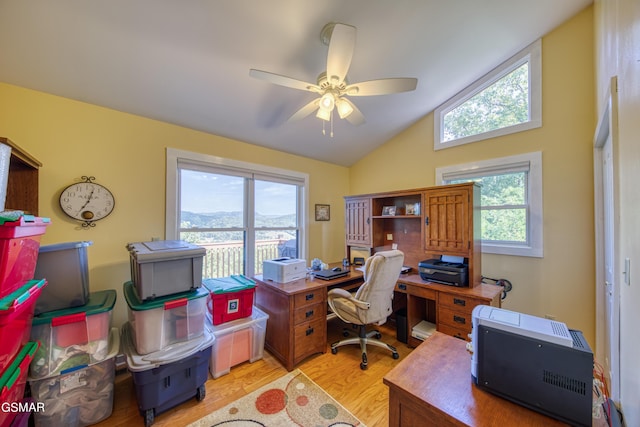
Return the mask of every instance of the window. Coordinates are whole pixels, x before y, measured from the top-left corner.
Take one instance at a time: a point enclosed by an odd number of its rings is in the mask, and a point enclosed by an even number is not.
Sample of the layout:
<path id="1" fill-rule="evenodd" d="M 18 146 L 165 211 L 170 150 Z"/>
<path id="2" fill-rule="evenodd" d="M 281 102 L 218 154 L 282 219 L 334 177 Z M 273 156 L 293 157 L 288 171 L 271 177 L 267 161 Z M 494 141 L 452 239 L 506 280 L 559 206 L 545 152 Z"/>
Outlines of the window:
<path id="1" fill-rule="evenodd" d="M 304 212 L 308 175 L 264 166 L 171 149 L 167 149 L 167 210 L 166 233 L 168 239 L 181 239 L 205 247 L 206 253 L 203 264 L 203 277 L 225 277 L 234 274 L 254 275 L 262 272 L 262 260 L 286 256 L 304 258 L 306 251 L 305 216 Z"/>
<path id="2" fill-rule="evenodd" d="M 543 257 L 542 202 L 542 152 L 534 152 L 525 154 L 435 169 L 437 184 L 449 184 L 472 181 L 478 182 L 481 186 L 481 226 L 482 252 L 487 253 L 539 257 Z"/>
<path id="3" fill-rule="evenodd" d="M 530 129 L 541 126 L 541 43 L 539 39 L 435 110 L 434 117 L 434 149 L 437 150 Z"/>

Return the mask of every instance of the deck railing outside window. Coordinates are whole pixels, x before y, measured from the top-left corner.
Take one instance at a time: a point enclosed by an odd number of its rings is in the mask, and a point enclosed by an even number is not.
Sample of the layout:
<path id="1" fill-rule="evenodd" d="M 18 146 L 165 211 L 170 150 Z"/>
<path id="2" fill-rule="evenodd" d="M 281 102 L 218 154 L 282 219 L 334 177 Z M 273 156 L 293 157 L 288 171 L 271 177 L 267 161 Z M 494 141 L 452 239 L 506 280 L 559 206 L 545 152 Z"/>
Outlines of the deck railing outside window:
<path id="1" fill-rule="evenodd" d="M 202 243 L 194 243 L 206 249 L 206 253 L 203 262 L 203 278 L 226 277 L 237 274 L 244 274 L 243 268 L 245 255 L 243 242 Z M 280 251 L 283 241 L 277 240 L 264 240 L 256 242 L 255 261 L 256 274 L 262 274 L 262 261 L 280 257 Z"/>

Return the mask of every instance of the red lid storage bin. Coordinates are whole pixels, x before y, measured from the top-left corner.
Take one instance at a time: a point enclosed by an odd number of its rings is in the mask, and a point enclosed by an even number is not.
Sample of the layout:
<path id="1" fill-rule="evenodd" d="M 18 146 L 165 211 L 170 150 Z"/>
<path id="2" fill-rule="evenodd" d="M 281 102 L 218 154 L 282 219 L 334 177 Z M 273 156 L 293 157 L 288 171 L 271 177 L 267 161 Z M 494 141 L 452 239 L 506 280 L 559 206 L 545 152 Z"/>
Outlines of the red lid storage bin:
<path id="1" fill-rule="evenodd" d="M 0 401 L 4 404 L 10 404 L 22 401 L 26 384 L 29 365 L 39 345 L 37 342 L 28 342 L 20 351 L 11 364 L 4 371 L 0 372 Z M 18 413 L 15 412 L 0 410 L 0 426 L 5 426 L 10 425 Z"/>
<path id="2" fill-rule="evenodd" d="M 17 220 L 7 221 L 5 217 L 0 217 L 0 298 L 8 295 L 28 281 L 33 279 L 40 245 L 40 239 L 50 222 L 49 218 L 42 218 L 29 215 L 21 215 Z"/>
<path id="3" fill-rule="evenodd" d="M 39 281 L 35 280 L 25 283 L 17 290 L 0 300 L 0 341 L 2 348 L 0 352 L 0 372 L 4 371 L 12 361 L 19 351 L 29 340 L 36 301 L 40 295 L 43 287 L 48 284 L 45 279 Z"/>
<path id="4" fill-rule="evenodd" d="M 210 279 L 205 279 L 202 284 L 210 293 L 210 297 L 207 304 L 213 325 L 216 325 L 230 321 L 251 316 L 252 314 L 253 302 L 256 285 L 254 281 L 242 275 L 232 275 L 231 277 Z"/>

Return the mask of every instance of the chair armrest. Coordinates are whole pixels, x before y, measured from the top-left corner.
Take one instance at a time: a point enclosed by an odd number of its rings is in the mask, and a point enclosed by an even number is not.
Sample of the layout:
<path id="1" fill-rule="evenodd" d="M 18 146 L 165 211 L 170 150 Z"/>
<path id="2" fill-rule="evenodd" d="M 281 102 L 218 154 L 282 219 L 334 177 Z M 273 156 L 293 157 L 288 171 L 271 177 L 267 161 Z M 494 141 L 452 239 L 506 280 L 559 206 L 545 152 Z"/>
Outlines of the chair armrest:
<path id="1" fill-rule="evenodd" d="M 370 307 L 370 303 L 359 300 L 353 297 L 352 293 L 340 288 L 336 288 L 329 291 L 328 296 L 330 298 L 343 298 L 348 300 L 352 302 L 356 306 L 361 309 L 368 310 Z"/>

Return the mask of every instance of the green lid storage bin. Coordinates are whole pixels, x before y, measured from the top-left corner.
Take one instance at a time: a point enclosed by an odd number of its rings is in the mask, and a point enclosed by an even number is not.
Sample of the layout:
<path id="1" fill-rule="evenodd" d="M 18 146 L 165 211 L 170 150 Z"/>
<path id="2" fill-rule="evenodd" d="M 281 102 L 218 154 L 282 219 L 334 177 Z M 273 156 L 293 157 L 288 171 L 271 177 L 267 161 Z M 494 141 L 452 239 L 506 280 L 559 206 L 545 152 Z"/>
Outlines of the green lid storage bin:
<path id="1" fill-rule="evenodd" d="M 41 345 L 30 367 L 29 375 L 31 379 L 37 379 L 68 371 L 79 366 L 84 366 L 104 360 L 108 356 L 109 346 L 109 333 L 111 326 L 113 309 L 116 299 L 116 290 L 106 290 L 90 293 L 88 303 L 84 306 L 65 309 L 44 313 L 34 317 L 32 322 L 31 341 L 39 341 Z"/>
<path id="2" fill-rule="evenodd" d="M 146 354 L 162 350 L 174 343 L 190 340 L 203 334 L 206 310 L 206 298 L 209 292 L 202 287 L 189 291 L 162 297 L 149 301 L 143 302 L 138 295 L 132 282 L 126 282 L 123 286 L 123 291 L 128 308 L 128 319 L 132 329 L 132 339 L 138 354 Z"/>

